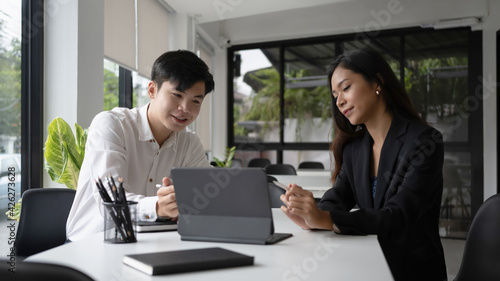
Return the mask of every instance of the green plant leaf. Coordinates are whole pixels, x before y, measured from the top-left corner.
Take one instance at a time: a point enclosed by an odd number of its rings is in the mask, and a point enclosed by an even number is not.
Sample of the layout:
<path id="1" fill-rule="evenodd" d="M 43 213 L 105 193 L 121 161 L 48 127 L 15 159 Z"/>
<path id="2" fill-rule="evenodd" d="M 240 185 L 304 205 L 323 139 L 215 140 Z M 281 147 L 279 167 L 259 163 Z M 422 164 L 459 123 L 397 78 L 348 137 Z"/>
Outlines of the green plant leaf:
<path id="1" fill-rule="evenodd" d="M 85 144 L 87 136 L 87 132 L 81 128 L 78 124 L 75 123 L 76 139 L 69 125 L 61 118 L 56 118 L 50 123 L 48 128 L 49 134 L 45 146 L 45 167 L 49 175 L 53 181 L 64 184 L 69 188 L 76 189 L 80 169 L 84 156 L 85 148 Z"/>
<path id="2" fill-rule="evenodd" d="M 68 188 L 76 190 L 77 185 L 78 183 L 79 173 L 81 165 L 81 161 L 79 164 L 77 161 L 69 152 L 69 151 L 66 147 L 64 148 L 65 152 L 64 154 L 63 152 L 63 160 L 65 164 L 63 170 L 62 175 L 61 173 L 59 180 L 56 182 L 63 184 L 65 184 Z"/>
<path id="3" fill-rule="evenodd" d="M 235 153 L 236 147 L 234 146 L 230 148 L 226 148 L 226 161 L 225 166 L 227 167 L 231 167 L 232 161 Z"/>
<path id="4" fill-rule="evenodd" d="M 219 167 L 225 167 L 225 165 L 224 161 L 221 160 L 216 157 L 214 157 L 214 161 L 216 162 L 216 166 Z"/>
<path id="5" fill-rule="evenodd" d="M 231 167 L 233 157 L 234 157 L 236 146 L 234 146 L 230 148 L 226 148 L 225 159 L 223 160 L 221 160 L 216 157 L 213 158 L 216 163 L 217 167 Z"/>
<path id="6" fill-rule="evenodd" d="M 87 138 L 88 130 L 86 129 L 84 130 L 81 126 L 76 123 L 75 122 L 76 141 L 77 149 L 81 155 L 84 155 L 85 153 L 85 146 Z"/>
<path id="7" fill-rule="evenodd" d="M 48 173 L 52 181 L 66 185 L 69 189 L 76 189 L 78 181 L 81 166 L 85 153 L 85 146 L 87 139 L 88 131 L 75 123 L 76 138 L 68 124 L 61 118 L 55 118 L 49 125 L 48 130 L 49 134 L 45 146 L 44 156 L 45 156 L 44 166 Z M 21 198 L 12 210 L 7 211 L 6 215 L 11 219 L 19 220 L 21 205 Z"/>

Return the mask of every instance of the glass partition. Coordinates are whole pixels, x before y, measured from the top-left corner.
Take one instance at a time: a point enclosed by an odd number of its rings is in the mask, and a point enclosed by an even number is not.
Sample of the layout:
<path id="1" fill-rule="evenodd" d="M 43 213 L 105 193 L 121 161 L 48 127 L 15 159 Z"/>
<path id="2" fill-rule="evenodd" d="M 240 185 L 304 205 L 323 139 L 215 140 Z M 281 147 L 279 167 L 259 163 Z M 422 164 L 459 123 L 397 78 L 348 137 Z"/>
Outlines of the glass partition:
<path id="1" fill-rule="evenodd" d="M 235 53 L 234 57 L 235 65 L 235 72 L 233 81 L 234 99 L 233 111 L 234 121 L 234 133 L 235 141 L 247 143 L 256 142 L 279 142 L 279 130 L 280 110 L 279 106 L 280 96 L 280 78 L 278 70 L 278 59 L 275 54 L 279 53 L 279 48 L 272 48 L 270 49 L 254 49 L 246 50 Z"/>
<path id="2" fill-rule="evenodd" d="M 332 125 L 331 104 L 330 92 L 327 86 L 327 81 L 326 70 L 329 65 L 334 60 L 335 54 L 335 43 L 331 43 L 302 45 L 285 47 L 284 56 L 284 75 L 285 79 L 284 88 L 284 109 L 285 113 L 284 138 L 284 142 L 328 142 L 330 139 Z"/>

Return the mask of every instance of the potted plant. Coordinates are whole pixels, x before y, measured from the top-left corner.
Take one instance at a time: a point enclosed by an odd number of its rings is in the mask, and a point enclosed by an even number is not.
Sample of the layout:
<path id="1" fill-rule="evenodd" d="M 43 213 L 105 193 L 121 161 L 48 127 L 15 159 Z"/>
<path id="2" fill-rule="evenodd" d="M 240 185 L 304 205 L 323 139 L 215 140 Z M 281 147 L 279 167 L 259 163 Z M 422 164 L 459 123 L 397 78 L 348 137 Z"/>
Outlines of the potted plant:
<path id="1" fill-rule="evenodd" d="M 87 138 L 87 129 L 82 129 L 82 127 L 75 123 L 75 129 L 76 137 L 67 122 L 59 117 L 53 120 L 49 125 L 48 130 L 49 134 L 45 144 L 44 155 L 45 160 L 44 167 L 47 171 L 52 181 L 66 185 L 67 188 L 76 189 L 80 170 L 83 160 L 85 152 L 85 145 Z M 22 197 L 15 205 L 13 209 L 9 209 L 6 214 L 11 219 L 19 220 Z"/>
<path id="2" fill-rule="evenodd" d="M 231 167 L 232 161 L 235 153 L 236 147 L 237 146 L 234 146 L 230 148 L 226 147 L 226 152 L 224 156 L 226 158 L 223 160 L 221 160 L 216 157 L 214 157 L 214 160 L 218 168 L 219 167 Z"/>

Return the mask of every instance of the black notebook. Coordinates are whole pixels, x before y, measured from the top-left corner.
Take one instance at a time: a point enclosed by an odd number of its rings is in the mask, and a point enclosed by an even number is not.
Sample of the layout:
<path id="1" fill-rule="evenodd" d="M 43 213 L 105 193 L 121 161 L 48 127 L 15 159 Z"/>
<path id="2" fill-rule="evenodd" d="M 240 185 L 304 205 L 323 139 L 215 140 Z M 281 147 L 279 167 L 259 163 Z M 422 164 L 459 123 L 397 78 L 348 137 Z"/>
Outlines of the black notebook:
<path id="1" fill-rule="evenodd" d="M 253 265 L 255 257 L 246 255 L 217 247 L 209 248 L 161 252 L 152 253 L 125 255 L 122 262 L 147 274 L 152 275 L 157 275 L 187 272 L 238 266 Z"/>
<path id="2" fill-rule="evenodd" d="M 158 219 L 158 220 L 150 222 L 146 221 L 141 221 L 137 222 L 137 232 L 151 232 L 166 231 L 177 230 L 177 221 L 173 221 L 169 219 Z"/>

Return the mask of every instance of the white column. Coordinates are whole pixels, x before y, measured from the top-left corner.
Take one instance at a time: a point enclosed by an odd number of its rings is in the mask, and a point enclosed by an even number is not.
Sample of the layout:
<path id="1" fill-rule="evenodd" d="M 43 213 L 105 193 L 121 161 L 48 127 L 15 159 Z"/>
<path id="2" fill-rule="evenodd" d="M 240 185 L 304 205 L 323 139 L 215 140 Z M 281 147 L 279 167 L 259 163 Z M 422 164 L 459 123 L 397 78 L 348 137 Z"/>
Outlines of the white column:
<path id="1" fill-rule="evenodd" d="M 497 193 L 497 152 L 497 114 L 498 114 L 496 106 L 497 102 L 497 79 L 498 75 L 496 65 L 497 57 L 496 48 L 496 34 L 500 29 L 500 1 L 489 1 L 489 7 L 488 8 L 489 14 L 485 20 L 483 27 L 483 75 L 482 79 L 483 83 L 483 132 L 484 147 L 483 151 L 484 159 L 484 200 Z"/>
<path id="2" fill-rule="evenodd" d="M 215 54 L 213 62 L 213 72 L 215 83 L 215 88 L 212 99 L 213 110 L 212 111 L 212 133 L 211 150 L 213 155 L 217 157 L 223 157 L 227 143 L 227 70 L 227 48 L 219 48 L 215 50 Z"/>
<path id="3" fill-rule="evenodd" d="M 104 0 L 46 0 L 45 5 L 45 20 L 44 95 L 44 137 L 46 141 L 48 124 L 56 117 L 61 117 L 74 129 L 74 122 L 86 129 L 95 115 L 103 109 L 103 68 Z M 49 176 L 45 172 L 44 177 L 44 188 L 57 185 L 50 180 Z"/>

